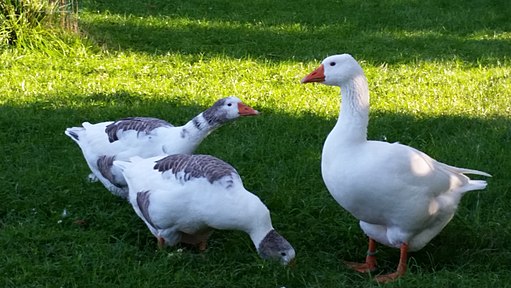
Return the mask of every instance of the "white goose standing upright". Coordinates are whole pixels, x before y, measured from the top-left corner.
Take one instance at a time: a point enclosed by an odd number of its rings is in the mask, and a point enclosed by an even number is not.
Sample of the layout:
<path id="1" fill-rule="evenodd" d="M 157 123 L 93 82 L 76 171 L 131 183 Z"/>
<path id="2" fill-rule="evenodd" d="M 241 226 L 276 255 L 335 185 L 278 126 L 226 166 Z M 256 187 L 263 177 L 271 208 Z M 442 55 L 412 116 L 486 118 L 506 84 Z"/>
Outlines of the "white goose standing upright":
<path id="1" fill-rule="evenodd" d="M 288 241 L 273 229 L 269 211 L 259 198 L 245 189 L 238 173 L 232 166 L 217 158 L 207 155 L 174 154 L 166 156 L 158 156 L 145 159 L 137 157 L 132 158 L 130 162 L 122 161 L 114 161 L 113 165 L 120 168 L 129 186 L 129 200 L 138 216 L 143 220 L 151 232 L 158 240 L 158 247 L 175 245 L 179 242 L 198 245 L 200 249 L 205 249 L 207 240 L 214 229 L 231 229 L 244 231 L 249 235 L 261 257 L 265 259 L 277 259 L 283 264 L 289 264 L 295 257 L 295 251 Z"/>
<path id="2" fill-rule="evenodd" d="M 77 143 L 81 149 L 85 159 L 92 172 L 88 177 L 92 180 L 98 180 L 113 194 L 124 198 L 128 197 L 127 185 L 121 172 L 112 166 L 113 160 L 127 160 L 135 156 L 146 158 L 164 154 L 188 154 L 193 153 L 201 142 L 213 131 L 224 124 L 243 116 L 257 115 L 259 112 L 243 103 L 239 98 L 231 96 L 216 101 L 212 106 L 195 117 L 183 126 L 175 127 L 171 124 L 161 119 L 146 117 L 131 117 L 115 121 L 110 121 L 93 124 L 86 122 L 82 123 L 82 127 L 67 128 L 65 134 Z"/>
<path id="3" fill-rule="evenodd" d="M 463 174 L 476 174 L 491 177 L 487 173 L 475 170 L 454 167 L 436 161 L 424 153 L 403 144 L 367 140 L 367 128 L 369 116 L 369 92 L 367 80 L 361 67 L 351 55 L 343 54 L 327 57 L 317 69 L 302 79 L 302 83 L 317 82 L 341 88 L 342 103 L 339 117 L 335 126 L 324 143 L 321 166 L 323 179 L 330 193 L 338 203 L 360 221 L 361 228 L 369 238 L 369 248 L 365 263 L 346 263 L 352 268 L 360 272 L 366 272 L 376 270 L 376 242 L 400 249 L 401 256 L 396 272 L 386 275 L 380 275 L 375 279 L 379 282 L 386 282 L 394 280 L 406 272 L 407 252 L 421 249 L 446 226 L 452 218 L 459 202 L 465 192 L 484 189 L 488 183 L 481 180 L 472 180 Z"/>

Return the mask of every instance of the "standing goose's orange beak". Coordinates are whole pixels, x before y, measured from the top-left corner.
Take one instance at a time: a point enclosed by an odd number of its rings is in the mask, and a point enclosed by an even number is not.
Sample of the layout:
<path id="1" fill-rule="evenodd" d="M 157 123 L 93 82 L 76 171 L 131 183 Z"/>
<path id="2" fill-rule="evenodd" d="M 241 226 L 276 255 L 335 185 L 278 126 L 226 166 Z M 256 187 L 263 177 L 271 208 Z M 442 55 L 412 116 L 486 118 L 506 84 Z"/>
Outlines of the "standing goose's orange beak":
<path id="1" fill-rule="evenodd" d="M 239 102 L 238 105 L 238 111 L 241 117 L 242 116 L 251 116 L 258 115 L 259 113 L 258 111 L 245 104 L 241 102 Z"/>
<path id="2" fill-rule="evenodd" d="M 306 76 L 301 80 L 301 83 L 322 82 L 325 82 L 324 67 L 322 63 L 319 67 L 312 72 Z"/>

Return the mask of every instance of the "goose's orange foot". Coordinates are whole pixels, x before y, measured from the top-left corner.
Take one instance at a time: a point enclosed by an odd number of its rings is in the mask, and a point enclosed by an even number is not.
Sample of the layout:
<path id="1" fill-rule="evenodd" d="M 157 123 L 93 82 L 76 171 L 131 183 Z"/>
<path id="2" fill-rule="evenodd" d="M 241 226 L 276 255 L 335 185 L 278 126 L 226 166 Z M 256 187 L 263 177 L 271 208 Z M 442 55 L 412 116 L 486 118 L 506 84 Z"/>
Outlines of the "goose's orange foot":
<path id="1" fill-rule="evenodd" d="M 374 272 L 377 268 L 376 258 L 373 256 L 368 256 L 365 263 L 351 262 L 349 262 L 345 261 L 344 263 L 350 268 L 356 271 L 361 273 L 365 273 Z"/>
<path id="2" fill-rule="evenodd" d="M 157 237 L 157 245 L 159 250 L 160 248 L 160 250 L 164 248 L 165 246 L 165 241 L 163 237 Z"/>
<path id="3" fill-rule="evenodd" d="M 369 237 L 368 252 L 367 250 L 366 262 L 364 263 L 350 262 L 344 262 L 348 267 L 352 269 L 361 273 L 364 273 L 373 272 L 377 269 L 376 254 L 376 241 Z"/>
<path id="4" fill-rule="evenodd" d="M 405 243 L 403 243 L 400 248 L 400 259 L 396 272 L 384 275 L 379 275 L 375 277 L 375 280 L 379 283 L 386 283 L 394 281 L 405 274 L 407 269 L 407 259 L 408 245 Z"/>
<path id="5" fill-rule="evenodd" d="M 206 251 L 207 247 L 207 240 L 202 240 L 202 241 L 198 243 L 198 248 L 200 252 L 202 252 Z"/>
<path id="6" fill-rule="evenodd" d="M 379 283 L 383 283 L 381 284 L 392 282 L 396 280 L 397 278 L 401 277 L 404 273 L 402 273 L 396 272 L 392 273 L 384 275 L 379 275 L 375 277 L 375 280 Z"/>

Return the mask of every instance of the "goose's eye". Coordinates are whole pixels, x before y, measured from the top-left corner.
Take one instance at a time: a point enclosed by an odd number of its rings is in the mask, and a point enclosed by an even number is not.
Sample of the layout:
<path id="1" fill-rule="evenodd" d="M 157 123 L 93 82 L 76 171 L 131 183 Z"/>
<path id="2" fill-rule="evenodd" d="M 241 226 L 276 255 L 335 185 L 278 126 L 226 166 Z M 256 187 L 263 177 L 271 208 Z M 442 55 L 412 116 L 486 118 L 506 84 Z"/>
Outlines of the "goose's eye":
<path id="1" fill-rule="evenodd" d="M 334 62 L 330 62 L 329 64 L 330 66 L 334 66 L 337 64 Z"/>
<path id="2" fill-rule="evenodd" d="M 283 255 L 283 257 L 287 255 L 285 252 L 281 252 L 282 253 L 280 253 L 282 257 Z"/>
<path id="3" fill-rule="evenodd" d="M 230 106 L 228 107 L 232 106 L 232 103 L 228 103 L 227 106 Z"/>

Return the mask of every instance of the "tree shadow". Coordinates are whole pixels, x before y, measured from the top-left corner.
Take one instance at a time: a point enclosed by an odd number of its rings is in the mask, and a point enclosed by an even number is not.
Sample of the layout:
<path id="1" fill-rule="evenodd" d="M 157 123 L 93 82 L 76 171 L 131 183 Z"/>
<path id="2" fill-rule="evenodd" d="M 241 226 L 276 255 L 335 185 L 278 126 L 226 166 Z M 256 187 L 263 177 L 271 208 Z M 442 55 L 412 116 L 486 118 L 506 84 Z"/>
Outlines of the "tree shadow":
<path id="1" fill-rule="evenodd" d="M 184 123 L 208 107 L 186 105 L 174 100 L 165 101 L 150 99 L 123 91 L 111 94 L 84 95 L 80 100 L 86 105 L 78 107 L 69 106 L 66 99 L 17 105 L 7 104 L 0 107 L 0 140 L 3 159 L 0 163 L 0 199 L 0 221 L 3 230 L 28 229 L 19 223 L 30 221 L 38 224 L 29 226 L 28 235 L 38 226 L 54 228 L 64 208 L 68 209 L 72 216 L 88 223 L 88 230 L 118 238 L 131 237 L 132 243 L 148 243 L 133 237 L 153 237 L 139 221 L 136 227 L 129 226 L 135 216 L 123 201 L 111 195 L 98 183 L 85 183 L 85 177 L 89 171 L 76 144 L 63 134 L 64 128 L 77 125 L 84 121 L 97 122 L 131 116 L 147 116 L 163 118 L 176 125 Z M 325 138 L 337 120 L 307 113 L 292 115 L 263 108 L 260 116 L 241 119 L 215 131 L 202 144 L 197 152 L 215 155 L 236 167 L 247 189 L 258 195 L 269 208 L 275 225 L 300 251 L 309 250 L 308 262 L 300 265 L 322 265 L 321 253 L 341 253 L 340 257 L 345 258 L 356 249 L 363 249 L 344 233 L 348 227 L 353 227 L 354 234 L 363 238 L 355 219 L 342 210 L 329 195 L 322 181 L 320 171 L 321 149 Z M 415 147 L 446 163 L 483 170 L 493 174 L 487 190 L 480 193 L 469 193 L 462 201 L 458 215 L 448 229 L 423 250 L 413 256 L 422 261 L 418 264 L 426 270 L 436 270 L 435 265 L 465 263 L 478 263 L 489 243 L 493 243 L 491 249 L 497 249 L 507 241 L 510 231 L 502 229 L 508 219 L 511 167 L 511 154 L 507 151 L 511 143 L 511 119 L 500 117 L 486 119 L 457 116 L 423 117 L 379 111 L 371 111 L 369 138 L 401 142 Z M 54 245 L 68 245 L 64 240 L 84 237 L 81 230 L 70 224 L 59 229 L 68 236 Z M 488 269 L 506 261 L 506 255 L 496 254 Z M 462 233 L 467 238 L 473 239 L 460 245 L 457 233 Z M 477 234 L 477 227 L 485 227 L 485 234 Z M 30 254 L 18 245 L 12 245 L 22 253 Z M 434 254 L 434 261 L 428 264 L 429 253 Z M 465 246 L 475 254 L 462 252 Z M 501 225 L 484 226 L 487 221 Z M 56 258 L 47 261 L 59 264 Z M 475 264 L 471 269 L 483 269 Z M 387 254 L 396 252 L 389 248 Z"/>
<path id="2" fill-rule="evenodd" d="M 177 100 L 152 99 L 122 91 L 110 94 L 105 93 L 83 96 L 79 101 L 85 105 L 71 108 L 65 100 L 44 101 L 19 105 L 3 105 L 0 109 L 0 124 L 3 128 L 0 132 L 4 161 L 2 161 L 3 179 L 23 179 L 33 183 L 34 170 L 43 175 L 50 167 L 55 175 L 73 174 L 72 169 L 80 169 L 84 175 L 87 167 L 76 144 L 62 133 L 68 127 L 77 126 L 86 121 L 93 123 L 118 119 L 131 116 L 146 116 L 164 119 L 175 125 L 182 125 L 209 107 L 185 105 Z M 293 183 L 291 190 L 299 191 L 322 185 L 319 168 L 322 146 L 326 136 L 336 123 L 334 118 L 328 119 L 309 113 L 294 115 L 263 108 L 257 117 L 243 117 L 218 129 L 205 140 L 197 152 L 215 155 L 233 164 L 253 187 L 270 194 L 272 190 L 288 190 L 283 186 Z M 499 183 L 499 187 L 509 191 L 509 185 L 503 180 L 511 178 L 511 154 L 506 150 L 511 144 L 511 119 L 498 116 L 486 119 L 447 115 L 435 117 L 386 112 L 374 110 L 371 115 L 368 131 L 368 139 L 402 143 L 424 151 L 433 157 L 452 165 L 483 170 L 493 174 L 491 187 Z M 71 165 L 63 165 L 63 158 L 68 159 Z M 253 165 L 254 161 L 266 165 Z M 39 189 L 39 184 L 32 189 Z"/>
<path id="3" fill-rule="evenodd" d="M 154 54 L 178 53 L 183 54 L 203 54 L 207 56 L 225 55 L 236 58 L 247 57 L 271 59 L 276 61 L 320 59 L 327 55 L 346 51 L 363 55 L 368 61 L 394 63 L 422 60 L 446 60 L 458 59 L 474 63 L 482 60 L 490 62 L 511 56 L 509 49 L 511 40 L 495 36 L 500 33 L 511 31 L 511 24 L 506 20 L 511 13 L 511 9 L 506 2 L 497 0 L 480 3 L 476 1 L 463 2 L 427 1 L 318 1 L 252 1 L 249 6 L 243 1 L 137 1 L 133 0 L 127 2 L 105 1 L 89 1 L 84 4 L 91 21 L 84 21 L 82 26 L 92 38 L 109 47 Z M 96 13 L 105 13 L 105 17 L 96 17 Z"/>

